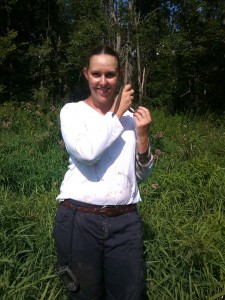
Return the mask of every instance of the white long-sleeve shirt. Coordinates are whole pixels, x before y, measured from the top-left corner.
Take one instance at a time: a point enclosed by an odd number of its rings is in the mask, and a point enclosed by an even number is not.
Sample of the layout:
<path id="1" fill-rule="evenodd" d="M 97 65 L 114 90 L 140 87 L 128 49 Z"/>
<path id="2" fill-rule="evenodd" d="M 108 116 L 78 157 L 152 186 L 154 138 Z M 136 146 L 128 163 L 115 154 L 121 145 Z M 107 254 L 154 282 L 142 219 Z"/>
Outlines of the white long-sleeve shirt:
<path id="1" fill-rule="evenodd" d="M 153 158 L 149 148 L 149 160 L 147 164 L 141 166 L 136 151 L 136 138 L 135 123 L 131 113 L 127 111 L 119 120 L 116 114 L 113 118 L 111 112 L 102 115 L 85 103 L 81 101 L 76 103 L 68 103 L 62 109 L 60 114 L 61 130 L 65 145 L 70 157 L 68 170 L 65 175 L 57 199 L 61 200 L 69 198 L 87 203 L 99 205 L 121 205 L 135 203 L 139 202 L 141 199 L 138 188 L 137 179 L 141 180 L 147 178 L 151 171 L 153 164 Z"/>

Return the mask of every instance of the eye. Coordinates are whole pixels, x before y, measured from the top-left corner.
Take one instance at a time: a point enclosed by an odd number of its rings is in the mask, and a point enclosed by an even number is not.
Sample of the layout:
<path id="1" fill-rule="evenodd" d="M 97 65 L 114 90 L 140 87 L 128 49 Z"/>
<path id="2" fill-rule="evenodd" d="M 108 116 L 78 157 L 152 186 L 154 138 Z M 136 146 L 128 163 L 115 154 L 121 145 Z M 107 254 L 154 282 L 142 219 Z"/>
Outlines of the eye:
<path id="1" fill-rule="evenodd" d="M 100 73 L 96 72 L 94 72 L 93 71 L 92 76 L 96 78 L 100 76 Z"/>
<path id="2" fill-rule="evenodd" d="M 108 78 L 112 78 L 116 76 L 116 73 L 114 72 L 110 72 L 106 74 L 107 79 Z"/>

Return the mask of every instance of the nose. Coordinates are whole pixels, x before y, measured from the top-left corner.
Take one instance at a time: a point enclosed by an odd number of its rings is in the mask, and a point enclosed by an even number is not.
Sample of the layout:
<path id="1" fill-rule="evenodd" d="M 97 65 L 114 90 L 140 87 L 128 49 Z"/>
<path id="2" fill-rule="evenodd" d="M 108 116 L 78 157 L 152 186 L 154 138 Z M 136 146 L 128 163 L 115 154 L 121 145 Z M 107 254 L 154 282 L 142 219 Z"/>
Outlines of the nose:
<path id="1" fill-rule="evenodd" d="M 107 81 L 105 75 L 102 75 L 100 79 L 100 85 L 103 86 L 107 85 Z"/>

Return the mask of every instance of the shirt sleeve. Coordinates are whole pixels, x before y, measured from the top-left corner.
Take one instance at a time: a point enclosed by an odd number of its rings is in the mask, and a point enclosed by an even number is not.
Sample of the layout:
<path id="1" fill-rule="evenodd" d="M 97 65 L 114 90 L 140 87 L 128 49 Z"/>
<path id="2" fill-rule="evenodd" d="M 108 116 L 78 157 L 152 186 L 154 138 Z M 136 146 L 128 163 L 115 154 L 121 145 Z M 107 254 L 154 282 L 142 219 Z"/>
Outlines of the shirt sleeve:
<path id="1" fill-rule="evenodd" d="M 112 118 L 112 114 L 110 112 L 103 116 L 99 114 L 96 119 L 96 112 L 94 112 L 94 116 L 88 115 L 83 115 L 86 113 L 80 109 L 71 109 L 71 105 L 67 105 L 62 108 L 60 115 L 61 129 L 64 142 L 71 159 L 75 159 L 79 161 L 88 165 L 94 164 L 99 160 L 106 149 L 120 136 L 123 131 L 123 127 L 117 117 Z"/>
<path id="2" fill-rule="evenodd" d="M 148 148 L 145 153 L 141 154 L 140 155 L 136 149 L 136 176 L 138 181 L 145 180 L 151 173 L 153 168 L 154 160 L 153 156 L 151 152 L 151 147 L 149 143 Z"/>

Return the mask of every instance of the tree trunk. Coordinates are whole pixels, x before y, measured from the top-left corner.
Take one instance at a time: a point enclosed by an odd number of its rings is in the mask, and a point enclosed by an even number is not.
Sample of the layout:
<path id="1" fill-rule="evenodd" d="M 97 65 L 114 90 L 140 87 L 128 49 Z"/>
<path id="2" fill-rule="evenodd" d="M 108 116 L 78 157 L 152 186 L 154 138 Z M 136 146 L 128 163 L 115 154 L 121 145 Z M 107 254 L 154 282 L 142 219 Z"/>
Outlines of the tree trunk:
<path id="1" fill-rule="evenodd" d="M 109 16 L 116 29 L 115 34 L 114 48 L 118 53 L 121 51 L 121 34 L 119 29 L 120 27 L 120 19 L 117 2 L 114 2 L 114 0 L 109 0 L 108 5 Z"/>

